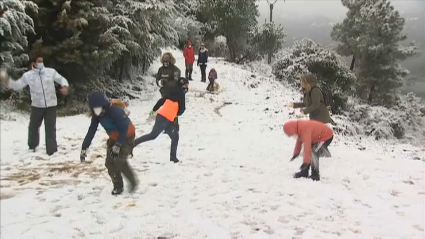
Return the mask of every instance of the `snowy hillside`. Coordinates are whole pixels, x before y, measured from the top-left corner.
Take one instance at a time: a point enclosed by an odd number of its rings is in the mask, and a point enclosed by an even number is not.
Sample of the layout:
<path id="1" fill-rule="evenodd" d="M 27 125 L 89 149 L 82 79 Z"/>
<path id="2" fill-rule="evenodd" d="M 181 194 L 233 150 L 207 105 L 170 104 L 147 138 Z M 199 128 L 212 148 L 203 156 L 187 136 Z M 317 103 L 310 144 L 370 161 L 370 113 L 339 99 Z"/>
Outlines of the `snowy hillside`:
<path id="1" fill-rule="evenodd" d="M 321 160 L 321 182 L 314 182 L 308 179 L 293 179 L 292 174 L 297 171 L 302 161 L 290 162 L 295 141 L 283 134 L 282 125 L 290 116 L 292 109 L 285 108 L 286 104 L 300 97 L 297 93 L 271 79 L 268 71 L 252 71 L 212 58 L 207 70 L 213 67 L 217 70 L 221 89 L 218 95 L 205 93 L 206 84 L 200 83 L 200 70 L 196 67 L 187 97 L 186 113 L 180 118 L 180 139 L 178 153 L 181 164 L 170 164 L 169 159 L 170 138 L 162 133 L 156 140 L 138 146 L 129 162 L 139 176 L 140 188 L 134 195 L 110 196 L 112 186 L 104 165 L 106 132 L 100 127 L 89 152 L 89 163 L 79 163 L 79 151 L 91 120 L 83 115 L 58 119 L 57 129 L 59 152 L 49 159 L 44 154 L 44 146 L 35 153 L 28 152 L 26 144 L 28 116 L 23 116 L 14 121 L 1 121 L 1 237 L 6 238 L 179 238 L 183 239 L 212 238 L 216 239 L 239 238 L 424 238 L 425 188 L 423 160 L 411 160 L 413 154 L 425 155 L 423 150 L 407 145 L 363 139 L 336 137 L 330 147 L 333 157 Z M 150 131 L 153 125 L 147 116 L 156 100 L 135 100 L 130 103 L 131 118 L 137 129 L 138 136 Z M 180 52 L 174 51 L 178 66 L 184 73 L 184 62 Z M 160 95 L 152 88 L 142 99 Z M 40 136 L 44 142 L 44 128 Z M 158 64 L 150 70 L 155 73 Z M 145 77 L 152 82 L 153 77 Z"/>

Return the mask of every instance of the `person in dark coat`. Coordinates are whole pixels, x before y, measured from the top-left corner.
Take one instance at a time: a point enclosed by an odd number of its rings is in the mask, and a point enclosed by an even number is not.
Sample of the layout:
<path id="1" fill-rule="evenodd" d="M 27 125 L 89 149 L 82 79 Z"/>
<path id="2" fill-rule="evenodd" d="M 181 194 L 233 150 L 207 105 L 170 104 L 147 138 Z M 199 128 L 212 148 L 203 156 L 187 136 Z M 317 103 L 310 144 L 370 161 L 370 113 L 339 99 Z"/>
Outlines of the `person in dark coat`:
<path id="1" fill-rule="evenodd" d="M 171 140 L 170 161 L 176 163 L 180 162 L 177 157 L 177 149 L 179 138 L 179 130 L 175 126 L 174 121 L 185 112 L 185 90 L 184 86 L 189 82 L 184 78 L 180 78 L 177 86 L 169 90 L 166 95 L 157 101 L 157 102 L 150 113 L 150 115 L 154 115 L 157 111 L 155 122 L 151 132 L 140 137 L 135 140 L 134 144 L 136 146 L 142 143 L 156 139 L 164 130 L 168 134 Z"/>
<path id="2" fill-rule="evenodd" d="M 112 195 L 117 195 L 123 193 L 123 179 L 121 175 L 122 173 L 130 183 L 129 190 L 130 193 L 135 192 L 137 185 L 137 180 L 133 171 L 126 160 L 131 153 L 134 146 L 135 132 L 135 128 L 132 122 L 122 107 L 112 104 L 102 92 L 94 92 L 89 95 L 89 108 L 90 106 L 89 116 L 91 116 L 91 124 L 83 142 L 79 161 L 84 162 L 87 155 L 86 152 L 90 145 L 97 131 L 99 123 L 103 126 L 109 136 L 107 143 L 107 148 L 105 164 L 112 181 L 113 185 Z"/>
<path id="3" fill-rule="evenodd" d="M 205 47 L 204 43 L 201 43 L 198 55 L 197 64 L 198 67 L 199 65 L 201 72 L 201 82 L 206 82 L 206 70 L 208 59 L 208 51 Z"/>

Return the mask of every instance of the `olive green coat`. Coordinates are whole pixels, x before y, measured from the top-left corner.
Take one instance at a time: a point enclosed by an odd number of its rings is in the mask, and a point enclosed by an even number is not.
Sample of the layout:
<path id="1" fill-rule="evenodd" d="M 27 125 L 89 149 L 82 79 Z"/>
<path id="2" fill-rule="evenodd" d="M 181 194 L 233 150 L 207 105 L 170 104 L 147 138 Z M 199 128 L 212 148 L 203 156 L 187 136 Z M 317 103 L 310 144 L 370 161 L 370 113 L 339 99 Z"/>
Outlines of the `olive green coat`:
<path id="1" fill-rule="evenodd" d="M 312 88 L 310 92 L 304 92 L 303 102 L 294 103 L 294 108 L 304 108 L 305 106 L 304 113 L 309 115 L 309 119 L 319 121 L 323 123 L 329 123 L 332 121 L 327 106 L 325 105 L 323 95 L 319 87 L 317 87 L 318 83 L 317 79 L 308 79 L 308 82 Z"/>

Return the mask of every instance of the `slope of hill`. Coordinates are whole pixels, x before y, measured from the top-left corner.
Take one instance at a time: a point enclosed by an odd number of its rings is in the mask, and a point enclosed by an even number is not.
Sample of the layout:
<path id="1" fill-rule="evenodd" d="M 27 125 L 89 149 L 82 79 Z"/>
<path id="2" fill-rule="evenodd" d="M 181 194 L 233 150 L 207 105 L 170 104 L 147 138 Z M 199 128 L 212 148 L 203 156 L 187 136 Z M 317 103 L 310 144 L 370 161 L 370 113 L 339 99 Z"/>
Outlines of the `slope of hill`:
<path id="1" fill-rule="evenodd" d="M 137 192 L 116 197 L 110 195 L 111 184 L 104 166 L 106 134 L 100 128 L 89 152 L 89 163 L 79 163 L 80 148 L 90 120 L 82 115 L 58 119 L 57 129 L 59 153 L 49 158 L 43 155 L 44 146 L 36 153 L 28 153 L 26 143 L 28 117 L 22 115 L 14 121 L 1 121 L 1 218 L 2 238 L 185 238 L 381 238 L 385 237 L 404 238 L 424 238 L 424 162 L 411 160 L 411 153 L 424 150 L 390 142 L 336 136 L 330 148 L 333 157 L 321 160 L 322 181 L 316 182 L 306 179 L 293 180 L 292 173 L 297 171 L 301 161 L 289 163 L 295 141 L 282 133 L 282 124 L 289 119 L 291 111 L 284 106 L 299 96 L 295 91 L 274 81 L 266 68 L 248 69 L 212 58 L 209 66 L 217 70 L 221 89 L 218 95 L 205 93 L 206 85 L 200 82 L 200 73 L 197 67 L 187 97 L 187 110 L 180 120 L 180 140 L 178 154 L 182 164 L 169 164 L 169 138 L 163 133 L 154 141 L 143 144 L 134 149 L 134 158 L 128 159 L 140 179 L 140 187 Z M 131 116 L 139 136 L 151 130 L 153 122 L 147 119 L 147 115 L 159 94 L 153 86 L 153 77 L 145 77 L 151 89 L 139 100 L 133 100 L 130 106 Z M 181 52 L 174 51 L 180 69 L 184 69 Z M 150 72 L 155 72 L 158 65 L 154 65 Z"/>

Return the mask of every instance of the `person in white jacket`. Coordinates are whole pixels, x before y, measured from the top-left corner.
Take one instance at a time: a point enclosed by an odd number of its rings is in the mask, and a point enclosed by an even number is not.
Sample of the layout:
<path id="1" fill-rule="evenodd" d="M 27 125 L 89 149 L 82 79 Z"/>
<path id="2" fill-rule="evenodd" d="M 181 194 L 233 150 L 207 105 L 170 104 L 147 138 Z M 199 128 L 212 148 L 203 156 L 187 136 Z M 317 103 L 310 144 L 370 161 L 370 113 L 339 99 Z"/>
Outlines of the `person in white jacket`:
<path id="1" fill-rule="evenodd" d="M 27 86 L 29 86 L 31 98 L 31 112 L 28 133 L 28 143 L 29 149 L 35 151 L 39 144 L 39 129 L 43 120 L 45 125 L 45 134 L 46 152 L 49 156 L 54 154 L 57 150 L 56 132 L 57 102 L 55 82 L 62 86 L 59 90 L 63 95 L 68 95 L 68 81 L 55 70 L 44 66 L 42 57 L 38 56 L 32 62 L 32 69 L 27 72 L 19 79 L 15 81 L 6 76 L 2 75 L 2 80 L 8 88 L 15 90 L 21 90 Z"/>

